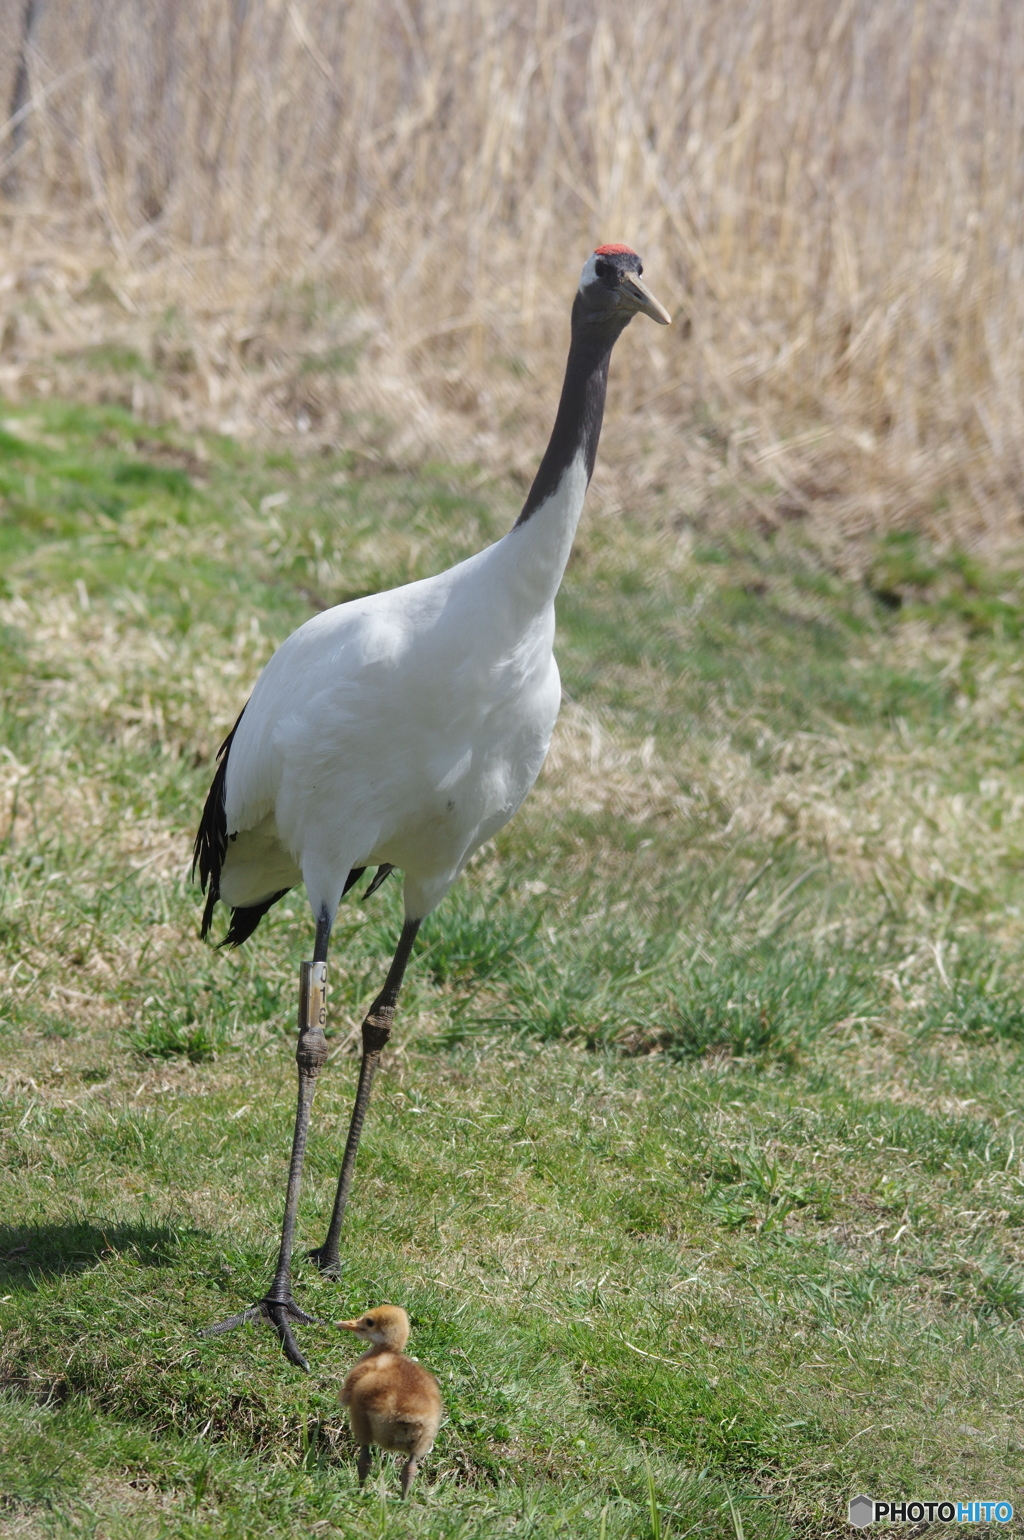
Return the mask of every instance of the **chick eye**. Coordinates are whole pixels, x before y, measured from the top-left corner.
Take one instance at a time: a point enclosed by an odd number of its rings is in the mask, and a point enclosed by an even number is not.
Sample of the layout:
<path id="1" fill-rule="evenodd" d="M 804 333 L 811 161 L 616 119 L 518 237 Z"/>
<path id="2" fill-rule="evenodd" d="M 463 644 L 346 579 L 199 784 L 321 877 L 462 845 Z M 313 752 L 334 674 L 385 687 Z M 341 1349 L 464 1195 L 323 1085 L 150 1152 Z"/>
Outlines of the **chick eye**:
<path id="1" fill-rule="evenodd" d="M 372 1328 L 375 1323 L 372 1318 L 368 1317 L 364 1319 L 363 1324 L 364 1326 Z"/>

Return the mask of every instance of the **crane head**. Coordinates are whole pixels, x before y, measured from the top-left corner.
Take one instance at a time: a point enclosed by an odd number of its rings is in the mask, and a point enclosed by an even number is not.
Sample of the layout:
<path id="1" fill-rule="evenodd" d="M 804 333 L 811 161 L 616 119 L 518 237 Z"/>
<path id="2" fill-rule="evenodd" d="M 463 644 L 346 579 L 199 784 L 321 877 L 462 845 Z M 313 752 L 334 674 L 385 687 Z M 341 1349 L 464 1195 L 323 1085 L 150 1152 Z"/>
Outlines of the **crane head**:
<path id="1" fill-rule="evenodd" d="M 635 314 L 645 314 L 660 324 L 670 324 L 671 316 L 642 280 L 642 263 L 637 253 L 627 246 L 619 243 L 601 245 L 592 253 L 583 270 L 577 297 L 581 320 L 586 323 L 614 319 L 624 326 Z"/>

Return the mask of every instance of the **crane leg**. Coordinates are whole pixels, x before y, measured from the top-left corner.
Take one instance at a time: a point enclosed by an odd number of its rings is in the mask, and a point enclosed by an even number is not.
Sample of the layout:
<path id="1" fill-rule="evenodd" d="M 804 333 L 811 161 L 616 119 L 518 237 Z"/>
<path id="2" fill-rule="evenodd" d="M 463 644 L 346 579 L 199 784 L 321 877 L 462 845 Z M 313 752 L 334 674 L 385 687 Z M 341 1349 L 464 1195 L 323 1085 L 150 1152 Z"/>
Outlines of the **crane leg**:
<path id="1" fill-rule="evenodd" d="M 362 1026 L 363 1049 L 356 1096 L 329 1229 L 323 1245 L 308 1254 L 323 1272 L 332 1277 L 340 1276 L 342 1266 L 339 1251 L 339 1238 L 354 1171 L 358 1146 L 381 1053 L 390 1036 L 398 997 L 406 968 L 421 921 L 406 919 L 383 989 L 374 1002 Z"/>
<path id="2" fill-rule="evenodd" d="M 308 1372 L 308 1363 L 298 1347 L 291 1329 L 292 1323 L 312 1324 L 314 1319 L 297 1306 L 292 1295 L 290 1275 L 302 1171 L 308 1134 L 310 1112 L 318 1075 L 329 1054 L 324 1028 L 326 1020 L 327 953 L 332 919 L 324 912 L 318 922 L 313 962 L 302 962 L 300 976 L 299 1033 L 296 1054 L 298 1069 L 298 1097 L 280 1246 L 276 1271 L 268 1293 L 251 1308 L 203 1330 L 200 1336 L 216 1336 L 259 1317 L 270 1321 L 278 1332 L 286 1358 Z"/>

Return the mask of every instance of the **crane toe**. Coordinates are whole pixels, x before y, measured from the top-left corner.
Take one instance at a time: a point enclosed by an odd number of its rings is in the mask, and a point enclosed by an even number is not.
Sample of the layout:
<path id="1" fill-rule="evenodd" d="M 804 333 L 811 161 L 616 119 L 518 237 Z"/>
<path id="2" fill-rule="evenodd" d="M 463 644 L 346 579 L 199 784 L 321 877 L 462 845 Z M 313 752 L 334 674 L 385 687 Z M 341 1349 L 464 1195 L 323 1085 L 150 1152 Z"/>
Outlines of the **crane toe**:
<path id="1" fill-rule="evenodd" d="M 240 1326 L 259 1320 L 267 1320 L 277 1331 L 285 1356 L 296 1366 L 308 1372 L 309 1364 L 299 1348 L 291 1328 L 292 1323 L 304 1325 L 318 1325 L 317 1320 L 299 1307 L 289 1293 L 286 1297 L 280 1299 L 265 1297 L 245 1310 L 223 1320 L 201 1329 L 196 1335 L 206 1338 L 224 1334 Z"/>

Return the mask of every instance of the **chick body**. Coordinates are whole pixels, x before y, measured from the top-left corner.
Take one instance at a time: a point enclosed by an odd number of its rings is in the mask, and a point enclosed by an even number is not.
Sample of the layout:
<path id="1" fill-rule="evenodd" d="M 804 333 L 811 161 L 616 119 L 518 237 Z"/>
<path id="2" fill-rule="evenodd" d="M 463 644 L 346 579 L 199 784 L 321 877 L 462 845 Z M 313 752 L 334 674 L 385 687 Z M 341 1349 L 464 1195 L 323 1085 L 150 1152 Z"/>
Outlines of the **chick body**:
<path id="1" fill-rule="evenodd" d="M 358 1468 L 360 1486 L 365 1480 L 371 1461 L 370 1447 L 374 1445 L 385 1451 L 402 1453 L 408 1456 L 402 1470 L 402 1496 L 406 1496 L 421 1459 L 433 1448 L 443 1408 L 436 1378 L 403 1352 L 409 1336 L 409 1320 L 403 1308 L 384 1304 L 357 1318 L 337 1324 L 371 1344 L 346 1377 L 340 1392 L 341 1404 L 348 1409 L 351 1431 L 360 1448 Z"/>

